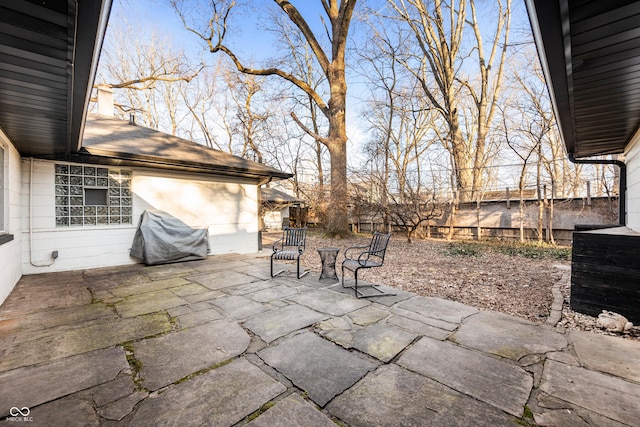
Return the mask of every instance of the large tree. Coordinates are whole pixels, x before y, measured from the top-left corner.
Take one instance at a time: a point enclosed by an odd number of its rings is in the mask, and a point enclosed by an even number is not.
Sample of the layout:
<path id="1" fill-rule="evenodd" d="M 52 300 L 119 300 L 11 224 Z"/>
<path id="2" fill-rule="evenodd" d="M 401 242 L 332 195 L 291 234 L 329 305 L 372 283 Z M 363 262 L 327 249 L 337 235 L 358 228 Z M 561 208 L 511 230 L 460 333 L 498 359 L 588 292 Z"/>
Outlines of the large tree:
<path id="1" fill-rule="evenodd" d="M 312 51 L 315 60 L 325 76 L 328 84 L 328 95 L 324 96 L 316 90 L 302 77 L 282 66 L 258 68 L 249 67 L 228 44 L 226 39 L 231 18 L 236 10 L 238 3 L 233 0 L 214 0 L 210 2 L 209 18 L 203 25 L 200 15 L 194 17 L 187 4 L 187 0 L 170 0 L 173 6 L 181 18 L 186 29 L 205 42 L 211 53 L 221 52 L 227 56 L 241 73 L 263 76 L 278 76 L 306 94 L 317 106 L 329 123 L 327 135 L 318 135 L 294 115 L 291 116 L 308 134 L 327 147 L 330 154 L 331 168 L 331 196 L 326 227 L 326 231 L 336 236 L 348 233 L 347 210 L 347 159 L 346 102 L 347 88 L 345 72 L 345 54 L 348 35 L 356 0 L 319 0 L 326 16 L 323 20 L 325 33 L 330 41 L 326 49 L 309 24 L 296 7 L 286 0 L 272 0 L 297 28 Z"/>

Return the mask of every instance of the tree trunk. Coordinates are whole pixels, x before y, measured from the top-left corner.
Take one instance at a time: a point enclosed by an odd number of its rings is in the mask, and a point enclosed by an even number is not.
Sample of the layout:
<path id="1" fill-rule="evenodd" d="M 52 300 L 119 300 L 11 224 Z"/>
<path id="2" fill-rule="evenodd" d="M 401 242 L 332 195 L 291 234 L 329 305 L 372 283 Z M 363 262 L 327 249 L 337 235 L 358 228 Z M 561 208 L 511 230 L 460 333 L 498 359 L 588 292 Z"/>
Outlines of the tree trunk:
<path id="1" fill-rule="evenodd" d="M 329 113 L 329 129 L 328 148 L 330 153 L 331 167 L 331 193 L 330 208 L 327 214 L 327 225 L 326 230 L 329 235 L 336 236 L 343 236 L 349 233 L 348 226 L 347 204 L 348 200 L 347 183 L 347 152 L 346 115 L 345 117 L 347 87 L 344 72 L 344 63 L 335 59 L 329 66 L 329 76 L 331 97 L 328 103 Z"/>

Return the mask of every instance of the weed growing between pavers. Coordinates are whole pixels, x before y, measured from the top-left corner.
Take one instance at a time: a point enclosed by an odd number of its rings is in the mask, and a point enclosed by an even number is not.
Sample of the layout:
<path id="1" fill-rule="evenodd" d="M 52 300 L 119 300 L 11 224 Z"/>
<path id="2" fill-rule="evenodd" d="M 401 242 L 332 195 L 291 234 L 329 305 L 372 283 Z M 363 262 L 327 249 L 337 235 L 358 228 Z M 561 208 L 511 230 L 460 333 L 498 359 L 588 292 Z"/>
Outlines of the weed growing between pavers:
<path id="1" fill-rule="evenodd" d="M 252 421 L 272 407 L 276 405 L 277 404 L 273 401 L 269 401 L 264 404 L 257 410 L 253 413 L 251 414 L 247 417 L 247 421 Z"/>
<path id="2" fill-rule="evenodd" d="M 132 379 L 134 383 L 138 389 L 143 390 L 142 384 L 142 380 L 140 377 L 140 372 L 144 366 L 142 362 L 135 357 L 134 350 L 134 345 L 133 341 L 129 341 L 121 344 L 125 351 L 126 359 L 132 371 Z"/>
<path id="3" fill-rule="evenodd" d="M 523 414 L 521 418 L 517 420 L 516 421 L 517 424 L 524 427 L 536 427 L 538 426 L 535 422 L 533 413 L 529 407 L 528 405 L 525 405 Z"/>
<path id="4" fill-rule="evenodd" d="M 180 379 L 174 382 L 175 385 L 180 384 L 189 380 L 196 377 L 206 373 L 223 366 L 235 360 L 234 358 L 231 358 L 217 364 L 200 370 L 192 373 L 183 378 Z"/>
<path id="5" fill-rule="evenodd" d="M 181 330 L 178 319 L 177 317 L 170 316 L 172 315 L 167 314 L 169 322 L 173 331 Z"/>

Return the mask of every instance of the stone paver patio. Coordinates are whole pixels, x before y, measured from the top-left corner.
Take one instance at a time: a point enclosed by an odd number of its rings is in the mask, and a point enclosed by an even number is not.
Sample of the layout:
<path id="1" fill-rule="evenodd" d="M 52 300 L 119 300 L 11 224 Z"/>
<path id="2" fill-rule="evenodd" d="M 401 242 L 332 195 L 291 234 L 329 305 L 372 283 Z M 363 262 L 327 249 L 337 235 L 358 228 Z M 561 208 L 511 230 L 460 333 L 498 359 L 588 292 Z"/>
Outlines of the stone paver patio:
<path id="1" fill-rule="evenodd" d="M 394 296 L 358 299 L 338 284 L 322 284 L 314 272 L 299 280 L 292 276 L 269 278 L 269 261 L 254 255 L 223 255 L 186 263 L 147 267 L 140 265 L 24 277 L 0 309 L 0 425 L 29 420 L 31 425 L 91 425 L 329 426 L 520 425 L 633 426 L 640 420 L 640 346 L 638 342 L 580 332 L 559 333 L 555 328 L 437 298 L 420 297 L 402 291 Z"/>

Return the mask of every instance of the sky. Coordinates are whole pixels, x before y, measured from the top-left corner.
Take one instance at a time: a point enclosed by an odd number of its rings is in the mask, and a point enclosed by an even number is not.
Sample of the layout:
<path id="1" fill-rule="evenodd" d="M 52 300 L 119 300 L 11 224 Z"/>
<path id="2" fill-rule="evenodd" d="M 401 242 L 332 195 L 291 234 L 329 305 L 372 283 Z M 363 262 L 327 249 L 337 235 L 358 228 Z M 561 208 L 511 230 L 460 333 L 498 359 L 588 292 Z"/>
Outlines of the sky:
<path id="1" fill-rule="evenodd" d="M 204 44 L 194 35 L 185 30 L 180 19 L 167 0 L 114 0 L 110 17 L 111 28 L 116 27 L 120 21 L 125 21 L 134 28 L 140 28 L 142 33 L 152 28 L 157 30 L 170 41 L 172 48 L 190 53 L 194 56 L 203 55 L 210 62 L 222 55 L 208 53 L 204 48 Z M 272 0 L 245 0 L 246 6 L 241 9 L 246 11 L 232 23 L 232 31 L 229 35 L 229 45 L 244 63 L 259 63 L 273 56 L 275 39 L 274 35 L 261 27 L 261 22 L 268 13 L 268 9 L 279 9 Z M 347 110 L 347 131 L 349 139 L 349 164 L 358 164 L 362 162 L 360 146 L 366 141 L 364 126 L 360 126 L 360 113 L 365 107 L 361 100 L 366 97 L 361 94 L 368 89 L 359 82 L 357 76 L 350 75 L 348 79 L 349 95 Z M 305 18 L 316 34 L 324 34 L 320 17 L 324 14 L 319 0 L 290 0 Z M 514 14 L 514 21 L 521 21 L 513 27 L 522 27 L 522 20 L 526 18 L 523 1 L 513 0 Z M 386 4 L 386 0 L 361 0 L 356 7 L 356 15 L 363 6 L 382 8 Z M 482 9 L 486 2 L 478 1 L 480 18 L 482 18 Z M 202 21 L 206 23 L 207 15 L 203 15 Z M 140 34 L 131 34 L 131 37 L 144 36 Z M 108 40 L 110 28 L 108 27 L 106 36 Z M 512 39 L 518 35 L 512 33 Z"/>
<path id="2" fill-rule="evenodd" d="M 109 22 L 124 19 L 132 23 L 139 22 L 150 27 L 161 28 L 174 43 L 176 47 L 180 46 L 188 50 L 193 49 L 201 50 L 202 46 L 194 35 L 184 30 L 182 22 L 167 0 L 114 0 Z M 270 34 L 259 28 L 260 17 L 266 13 L 265 9 L 278 7 L 270 0 L 247 0 L 248 8 L 243 8 L 246 12 L 239 17 L 243 25 L 235 25 L 230 35 L 230 39 L 239 47 L 241 54 L 267 58 L 272 48 L 273 39 Z M 323 10 L 318 0 L 292 0 L 291 2 L 308 21 L 314 30 L 321 29 L 321 24 L 318 18 Z M 204 15 L 203 20 L 209 18 Z"/>
<path id="3" fill-rule="evenodd" d="M 180 19 L 167 0 L 114 0 L 109 23 L 112 28 L 124 21 L 135 28 L 153 28 L 161 30 L 161 34 L 169 40 L 174 49 L 192 52 L 194 56 L 202 54 L 209 55 L 211 60 L 214 54 L 202 53 L 205 45 L 196 36 L 186 31 Z M 243 61 L 247 63 L 254 61 L 258 63 L 273 57 L 274 35 L 261 28 L 260 19 L 266 12 L 265 8 L 278 8 L 271 0 L 247 0 L 248 6 L 239 18 L 242 25 L 234 25 L 229 38 L 229 44 Z M 361 150 L 357 149 L 365 137 L 357 123 L 359 119 L 360 99 L 356 94 L 358 87 L 357 82 L 350 82 L 349 91 L 350 97 L 348 101 L 347 120 L 349 143 L 354 154 L 350 156 L 350 161 L 359 162 L 358 156 Z M 320 0 L 290 0 L 305 18 L 316 34 L 324 34 L 320 17 L 323 12 Z M 366 5 L 383 2 L 385 0 L 368 0 Z M 108 26 L 106 37 L 108 39 L 110 30 Z"/>

